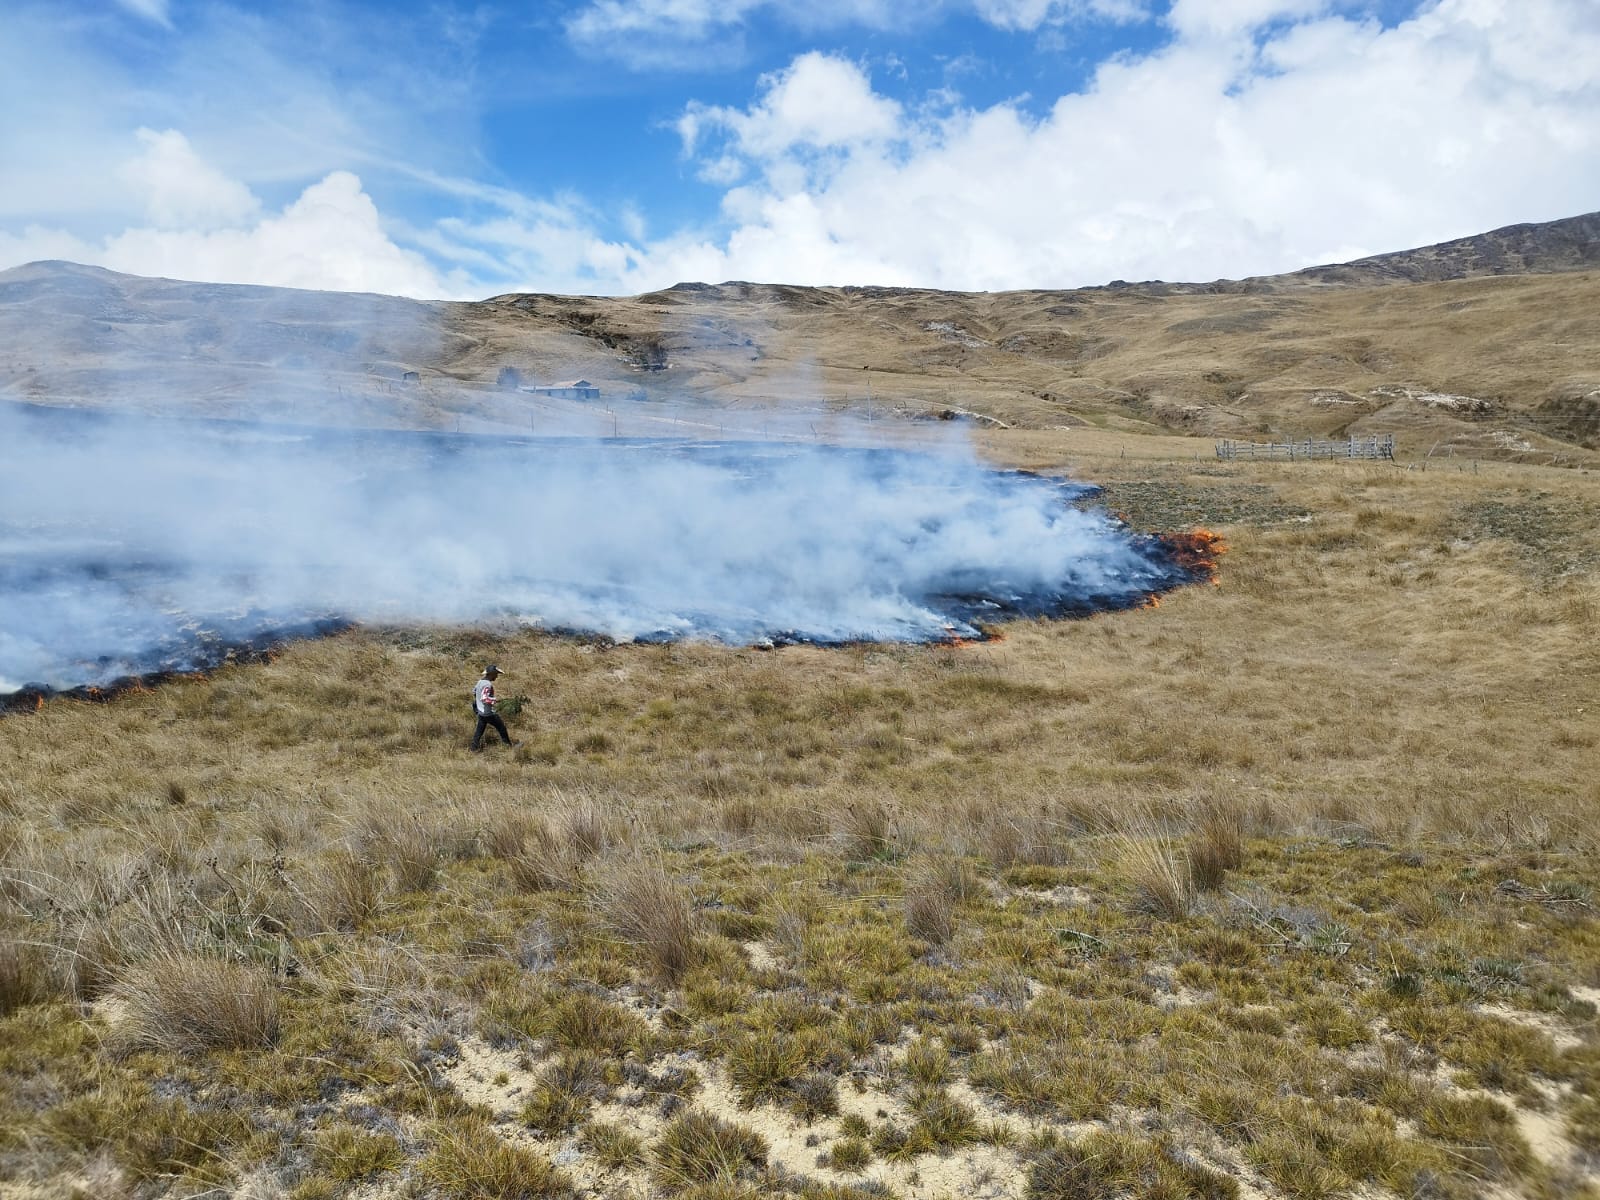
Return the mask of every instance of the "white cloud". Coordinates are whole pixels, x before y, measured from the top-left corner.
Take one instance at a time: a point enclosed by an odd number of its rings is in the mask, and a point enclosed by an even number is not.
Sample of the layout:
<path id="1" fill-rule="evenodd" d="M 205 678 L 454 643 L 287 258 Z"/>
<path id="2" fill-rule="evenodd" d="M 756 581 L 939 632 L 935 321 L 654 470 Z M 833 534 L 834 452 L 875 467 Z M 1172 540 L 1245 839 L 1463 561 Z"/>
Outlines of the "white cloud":
<path id="1" fill-rule="evenodd" d="M 333 290 L 369 291 L 429 298 L 452 294 L 454 289 L 418 253 L 398 247 L 382 229 L 378 211 L 356 176 L 339 170 L 311 186 L 281 212 L 243 226 L 205 232 L 151 228 L 132 228 L 108 239 L 97 262 L 112 269 L 135 274 Z"/>
<path id="2" fill-rule="evenodd" d="M 400 247 L 385 231 L 377 209 L 354 174 L 337 170 L 310 186 L 279 212 L 263 214 L 249 190 L 197 158 L 180 132 L 138 131 L 145 152 L 131 161 L 127 173 L 149 203 L 152 220 L 94 240 L 35 223 L 18 234 L 0 234 L 0 266 L 47 258 L 63 258 L 139 275 L 331 290 L 368 291 L 425 298 L 458 297 L 475 291 L 461 271 L 443 276 L 418 252 Z"/>
<path id="3" fill-rule="evenodd" d="M 1020 101 L 975 109 L 950 92 L 892 99 L 878 90 L 859 60 L 811 51 L 758 81 L 744 105 L 686 103 L 677 126 L 690 168 L 721 194 L 716 215 L 666 229 L 647 199 L 610 219 L 576 196 L 533 197 L 468 178 L 432 147 L 403 163 L 407 117 L 377 117 L 335 93 L 316 69 L 266 67 L 269 102 L 232 137 L 223 130 L 235 100 L 191 124 L 88 103 L 82 97 L 136 92 L 127 76 L 97 86 L 93 61 L 68 56 L 46 71 L 50 31 L 39 21 L 0 46 L 0 98 L 36 119 L 0 123 L 0 268 L 35 257 L 66 257 L 144 274 L 443 297 L 510 291 L 633 292 L 694 278 L 998 288 L 1092 284 L 1115 278 L 1204 279 L 1293 269 L 1591 209 L 1600 190 L 1600 7 L 1587 0 L 1428 0 L 1411 20 L 1385 29 L 1355 0 L 1178 0 L 1167 16 L 1171 40 L 1156 51 L 1108 58 L 1085 88 L 1036 111 Z M 597 22 L 663 22 L 712 34 L 779 0 L 616 0 L 583 9 Z M 1039 27 L 1110 8 L 1102 0 L 963 0 L 990 22 Z M 352 169 L 423 198 L 408 224 L 375 204 Z M 816 0 L 814 22 L 891 20 L 891 5 Z M 186 52 L 184 94 L 210 95 L 198 46 Z M 255 54 L 229 25 L 224 68 L 233 71 Z M 277 101 L 304 81 L 306 95 L 286 110 Z"/>
<path id="4" fill-rule="evenodd" d="M 1186 37 L 1230 36 L 1274 22 L 1301 20 L 1327 12 L 1339 6 L 1338 0 L 1174 0 L 1166 18 L 1169 25 Z"/>
<path id="5" fill-rule="evenodd" d="M 852 62 L 811 51 L 796 58 L 786 70 L 762 77 L 758 84 L 762 97 L 746 111 L 691 103 L 678 127 L 687 151 L 692 152 L 710 131 L 726 130 L 738 152 L 748 158 L 769 161 L 800 148 L 819 150 L 857 147 L 883 141 L 896 135 L 902 122 L 900 104 L 875 94 L 866 73 Z"/>
<path id="6" fill-rule="evenodd" d="M 1396 28 L 1328 13 L 1295 20 L 1292 14 L 1324 6 L 1228 0 L 1203 23 L 1176 9 L 1177 40 L 1153 55 L 1108 61 L 1085 93 L 1064 96 L 1040 119 L 1008 105 L 951 111 L 892 109 L 853 65 L 809 54 L 740 111 L 691 109 L 700 145 L 710 157 L 743 159 L 748 180 L 728 193 L 723 207 L 732 227 L 721 236 L 644 247 L 626 282 L 655 287 L 694 265 L 705 278 L 760 278 L 811 283 L 908 282 L 962 288 L 1075 285 L 1121 277 L 1201 279 L 1259 273 L 1417 245 L 1521 220 L 1551 219 L 1591 209 L 1600 190 L 1600 12 L 1584 0 L 1531 0 L 1514 11 L 1488 0 L 1442 0 Z M 850 147 L 847 158 L 809 159 L 795 149 L 834 138 Z M 704 148 L 706 129 L 714 125 L 730 136 Z M 812 72 L 829 87 L 788 86 Z"/>
<path id="7" fill-rule="evenodd" d="M 142 199 L 150 220 L 159 228 L 187 228 L 205 230 L 239 224 L 254 216 L 260 203 L 245 185 L 200 159 L 181 132 L 171 129 L 160 132 L 141 127 L 135 134 L 143 150 L 123 164 L 118 174 Z"/>

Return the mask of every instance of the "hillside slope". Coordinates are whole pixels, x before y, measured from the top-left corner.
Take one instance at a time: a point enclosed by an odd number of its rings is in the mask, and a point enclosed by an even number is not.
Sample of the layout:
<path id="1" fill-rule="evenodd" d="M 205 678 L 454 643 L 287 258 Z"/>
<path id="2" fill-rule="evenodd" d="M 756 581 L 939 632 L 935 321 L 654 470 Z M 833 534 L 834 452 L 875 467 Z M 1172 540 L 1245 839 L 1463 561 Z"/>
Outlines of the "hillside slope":
<path id="1" fill-rule="evenodd" d="M 1121 283 L 1083 290 L 958 293 L 919 289 L 692 283 L 625 299 L 513 294 L 475 303 L 424 303 L 381 297 L 146 280 L 64 263 L 39 263 L 0 274 L 0 396 L 10 399 L 348 425 L 504 429 L 588 420 L 596 431 L 650 433 L 690 422 L 718 429 L 732 412 L 927 414 L 973 413 L 1032 429 L 1075 426 L 1236 438 L 1397 433 L 1404 448 L 1587 464 L 1600 448 L 1600 213 L 1282 276 L 1205 284 Z M 586 377 L 603 389 L 600 406 L 534 397 L 499 384 L 511 367 L 522 384 Z"/>

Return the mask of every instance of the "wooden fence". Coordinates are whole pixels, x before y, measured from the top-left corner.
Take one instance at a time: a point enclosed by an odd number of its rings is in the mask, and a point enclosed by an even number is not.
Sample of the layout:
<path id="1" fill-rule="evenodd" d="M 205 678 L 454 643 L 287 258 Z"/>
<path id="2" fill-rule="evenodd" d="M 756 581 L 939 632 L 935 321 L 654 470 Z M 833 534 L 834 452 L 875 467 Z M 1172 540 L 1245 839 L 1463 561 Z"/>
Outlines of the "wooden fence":
<path id="1" fill-rule="evenodd" d="M 1326 440 L 1309 438 L 1279 443 L 1249 443 L 1224 440 L 1216 444 L 1217 457 L 1224 459 L 1276 460 L 1347 459 L 1394 459 L 1394 435 L 1388 434 L 1338 440 Z"/>

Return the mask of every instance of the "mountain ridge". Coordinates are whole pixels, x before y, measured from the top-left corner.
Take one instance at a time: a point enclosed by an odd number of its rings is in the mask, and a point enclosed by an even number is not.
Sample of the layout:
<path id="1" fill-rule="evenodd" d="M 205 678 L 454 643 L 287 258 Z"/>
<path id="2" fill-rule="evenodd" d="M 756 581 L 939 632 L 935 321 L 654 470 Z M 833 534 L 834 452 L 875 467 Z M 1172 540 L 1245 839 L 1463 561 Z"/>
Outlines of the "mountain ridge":
<path id="1" fill-rule="evenodd" d="M 516 386 L 584 377 L 600 387 L 611 430 L 670 401 L 708 429 L 724 429 L 728 411 L 783 410 L 816 416 L 843 411 L 977 417 L 1024 428 L 1091 426 L 1125 432 L 1244 438 L 1389 433 L 1463 454 L 1589 463 L 1600 448 L 1600 212 L 1276 276 L 1195 284 L 1115 282 L 1092 288 L 975 293 L 920 288 L 688 282 L 626 298 L 512 292 L 480 301 L 452 302 L 150 279 L 48 260 L 0 273 L 0 396 L 16 400 L 333 425 L 524 430 L 563 415 L 595 422 L 595 406 L 531 397 Z"/>

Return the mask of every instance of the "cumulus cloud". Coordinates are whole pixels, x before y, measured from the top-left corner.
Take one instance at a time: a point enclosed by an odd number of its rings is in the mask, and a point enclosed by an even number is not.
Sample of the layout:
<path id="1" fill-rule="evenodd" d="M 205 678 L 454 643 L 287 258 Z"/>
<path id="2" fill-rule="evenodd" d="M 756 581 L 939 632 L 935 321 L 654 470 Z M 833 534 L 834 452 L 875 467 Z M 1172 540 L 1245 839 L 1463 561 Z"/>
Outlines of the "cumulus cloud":
<path id="1" fill-rule="evenodd" d="M 251 282 L 278 286 L 376 292 L 427 297 L 450 295 L 453 289 L 419 253 L 399 247 L 383 230 L 377 208 L 353 173 L 337 170 L 308 188 L 281 212 L 242 226 L 205 231 L 146 228 L 130 229 L 108 240 L 100 262 L 109 268 L 135 274 L 185 277 L 224 282 Z"/>
<path id="2" fill-rule="evenodd" d="M 763 77 L 758 83 L 763 95 L 747 110 L 691 103 L 677 126 L 688 153 L 693 153 L 706 133 L 721 131 L 729 134 L 739 155 L 768 162 L 800 150 L 844 149 L 876 144 L 899 134 L 902 117 L 900 104 L 875 93 L 865 72 L 855 64 L 817 51 L 798 56 L 786 70 Z"/>
<path id="3" fill-rule="evenodd" d="M 0 97 L 39 120 L 0 122 L 7 186 L 0 190 L 0 267 L 39 257 L 68 257 L 140 273 L 446 297 L 520 290 L 635 293 L 687 279 L 902 284 L 991 289 L 1102 283 L 1114 278 L 1204 279 L 1279 271 L 1591 210 L 1600 191 L 1600 10 L 1589 0 L 1427 0 L 1404 22 L 1381 24 L 1362 0 L 1175 0 L 1164 10 L 1160 45 L 1110 56 L 1073 92 L 979 106 L 950 91 L 908 93 L 905 78 L 873 78 L 865 58 L 807 50 L 758 80 L 743 103 L 682 101 L 675 124 L 686 167 L 720 201 L 715 209 L 665 222 L 648 201 L 622 195 L 601 208 L 577 195 L 528 195 L 502 180 L 487 185 L 422 139 L 408 162 L 404 121 L 372 122 L 297 66 L 281 75 L 317 98 L 278 142 L 259 121 L 236 138 L 220 136 L 213 120 L 137 120 L 74 96 L 137 92 L 129 75 L 96 92 L 94 62 L 61 53 L 70 38 L 41 19 L 12 25 L 0 49 Z M 642 44 L 667 27 L 690 37 L 718 37 L 765 12 L 795 26 L 933 19 L 958 7 L 998 27 L 1036 31 L 1065 21 L 1155 18 L 1144 0 L 953 0 L 915 10 L 864 0 L 593 0 L 570 18 L 573 37 L 629 29 Z M 191 50 L 184 87 L 208 95 Z M 302 131 L 329 131 L 314 146 Z"/>
<path id="4" fill-rule="evenodd" d="M 119 174 L 141 196 L 151 222 L 159 228 L 188 228 L 206 230 L 239 224 L 254 216 L 260 203 L 245 185 L 200 159 L 183 133 L 175 130 L 156 131 L 141 127 L 135 134 L 142 150 L 123 164 Z"/>
<path id="5" fill-rule="evenodd" d="M 1073 285 L 1122 278 L 1208 278 L 1266 272 L 1420 244 L 1520 220 L 1549 219 L 1587 210 L 1600 190 L 1600 12 L 1581 0 L 1532 0 L 1515 10 L 1478 0 L 1444 0 L 1394 28 L 1291 0 L 1239 0 L 1189 7 L 1181 0 L 1169 15 L 1179 36 L 1156 53 L 1107 61 L 1085 91 L 1060 97 L 1042 117 L 1010 104 L 937 113 L 889 108 L 855 63 L 807 55 L 742 111 L 688 109 L 682 130 L 687 148 L 699 153 L 710 120 L 733 135 L 713 147 L 721 171 L 734 154 L 748 178 L 724 199 L 731 226 L 706 264 L 706 243 L 653 247 L 636 278 L 656 284 L 693 262 L 716 277 L 773 278 L 812 283 L 911 282 L 961 288 Z M 848 160 L 816 163 L 796 151 L 811 128 L 871 132 L 851 141 Z M 825 73 L 829 89 L 788 88 L 789 77 Z M 859 127 L 838 110 L 852 96 Z"/>
<path id="6" fill-rule="evenodd" d="M 0 261 L 6 264 L 58 257 L 140 275 L 318 289 L 378 292 L 424 298 L 454 297 L 471 290 L 462 272 L 442 274 L 418 251 L 401 247 L 386 231 L 378 210 L 356 175 L 346 171 L 331 172 L 277 212 L 265 211 L 249 189 L 200 159 L 180 132 L 139 130 L 140 152 L 124 163 L 121 174 L 147 208 L 148 221 L 95 240 L 35 223 L 18 234 L 0 234 Z"/>

